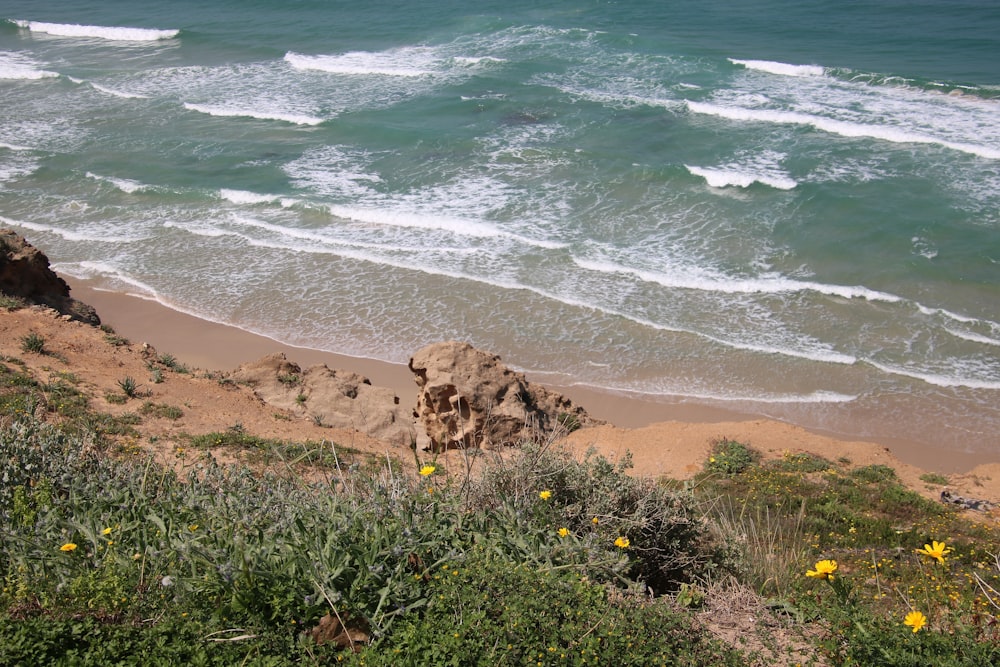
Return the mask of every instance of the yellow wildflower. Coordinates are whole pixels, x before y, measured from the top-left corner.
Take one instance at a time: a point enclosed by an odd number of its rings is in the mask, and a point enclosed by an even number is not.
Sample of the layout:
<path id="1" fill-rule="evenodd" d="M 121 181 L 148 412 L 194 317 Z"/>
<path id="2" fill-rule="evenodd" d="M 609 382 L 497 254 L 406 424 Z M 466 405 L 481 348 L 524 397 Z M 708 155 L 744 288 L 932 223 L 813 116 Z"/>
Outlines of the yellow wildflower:
<path id="1" fill-rule="evenodd" d="M 911 611 L 906 616 L 904 620 L 904 625 L 912 627 L 912 632 L 916 633 L 927 624 L 927 619 L 925 615 L 919 611 Z"/>
<path id="2" fill-rule="evenodd" d="M 599 524 L 599 518 L 595 516 L 595 517 L 592 518 L 592 524 L 597 525 Z"/>
<path id="3" fill-rule="evenodd" d="M 807 571 L 806 575 L 809 577 L 824 579 L 832 579 L 838 568 L 838 563 L 834 560 L 823 560 L 817 562 L 814 567 L 816 569 Z"/>
<path id="4" fill-rule="evenodd" d="M 953 551 L 950 547 L 947 547 L 945 543 L 932 540 L 932 544 L 925 544 L 923 549 L 917 549 L 916 552 L 929 557 L 935 559 L 942 564 L 945 562 L 945 556 Z"/>
<path id="5" fill-rule="evenodd" d="M 106 536 L 110 534 L 112 532 L 112 528 L 111 527 L 107 527 L 102 530 L 102 535 Z"/>
<path id="6" fill-rule="evenodd" d="M 614 541 L 614 545 L 622 549 L 627 549 L 630 545 L 630 540 L 626 537 L 620 536 Z"/>
<path id="7" fill-rule="evenodd" d="M 69 542 L 71 543 L 66 543 L 61 546 L 59 550 L 66 552 L 71 552 L 77 549 L 77 544 Z"/>
<path id="8" fill-rule="evenodd" d="M 419 469 L 419 474 L 422 476 L 428 476 L 434 473 L 436 469 L 436 467 L 432 465 L 425 465 Z"/>
<path id="9" fill-rule="evenodd" d="M 551 497 L 552 493 L 550 490 L 544 490 L 539 493 L 539 497 L 543 500 L 547 500 Z"/>
<path id="10" fill-rule="evenodd" d="M 196 531 L 199 527 L 199 525 L 197 524 L 192 524 L 189 526 L 189 530 L 192 532 Z"/>
<path id="11" fill-rule="evenodd" d="M 570 532 L 567 528 L 563 527 L 559 528 L 558 533 L 560 537 L 566 537 L 568 536 Z"/>

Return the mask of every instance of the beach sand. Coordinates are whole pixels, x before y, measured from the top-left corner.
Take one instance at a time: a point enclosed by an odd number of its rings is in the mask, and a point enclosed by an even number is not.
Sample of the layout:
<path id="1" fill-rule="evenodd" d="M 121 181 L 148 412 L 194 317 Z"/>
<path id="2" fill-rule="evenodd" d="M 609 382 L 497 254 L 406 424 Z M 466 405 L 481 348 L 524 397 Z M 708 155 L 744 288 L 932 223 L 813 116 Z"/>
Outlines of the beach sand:
<path id="1" fill-rule="evenodd" d="M 910 442 L 857 442 L 829 433 L 816 433 L 791 424 L 685 403 L 659 402 L 580 387 L 549 386 L 571 398 L 596 418 L 609 422 L 609 426 L 580 430 L 566 439 L 569 445 L 583 451 L 590 447 L 613 459 L 631 452 L 635 474 L 667 476 L 680 479 L 691 477 L 702 466 L 714 441 L 721 438 L 735 439 L 761 451 L 768 458 L 808 451 L 832 460 L 849 459 L 854 466 L 875 463 L 894 466 L 909 486 L 920 489 L 932 496 L 941 490 L 918 479 L 926 470 L 948 475 L 951 490 L 1000 502 L 1000 456 L 994 459 L 952 451 L 939 451 Z M 84 281 L 68 279 L 74 297 L 93 306 L 105 323 L 133 342 L 144 342 L 172 355 L 187 366 L 224 372 L 278 351 L 303 368 L 322 363 L 331 368 L 351 370 L 369 378 L 376 385 L 391 388 L 405 405 L 416 402 L 416 387 L 411 374 L 404 365 L 289 346 L 231 326 L 214 323 L 176 311 L 157 302 L 117 292 L 103 291 Z"/>

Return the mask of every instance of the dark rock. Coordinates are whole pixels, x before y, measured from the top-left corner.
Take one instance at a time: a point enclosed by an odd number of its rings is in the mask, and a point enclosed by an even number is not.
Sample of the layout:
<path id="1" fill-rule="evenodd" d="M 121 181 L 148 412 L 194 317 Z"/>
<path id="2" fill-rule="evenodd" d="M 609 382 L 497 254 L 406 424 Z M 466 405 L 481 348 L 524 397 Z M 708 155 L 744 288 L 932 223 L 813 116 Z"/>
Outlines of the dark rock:
<path id="1" fill-rule="evenodd" d="M 95 310 L 88 305 L 70 297 L 70 289 L 66 282 L 51 270 L 48 258 L 40 251 L 15 232 L 8 229 L 0 229 L 0 291 L 9 296 L 19 298 L 30 304 L 40 305 L 52 308 L 71 319 L 99 326 L 100 320 Z"/>

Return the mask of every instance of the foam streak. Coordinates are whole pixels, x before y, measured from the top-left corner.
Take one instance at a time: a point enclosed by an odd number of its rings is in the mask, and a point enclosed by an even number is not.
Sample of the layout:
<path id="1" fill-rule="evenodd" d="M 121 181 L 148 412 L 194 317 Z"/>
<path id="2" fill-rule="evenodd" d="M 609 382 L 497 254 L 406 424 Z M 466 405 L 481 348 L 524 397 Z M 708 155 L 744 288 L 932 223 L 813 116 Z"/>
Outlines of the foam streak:
<path id="1" fill-rule="evenodd" d="M 923 134 L 882 126 L 860 124 L 796 112 L 721 106 L 712 104 L 686 101 L 688 109 L 694 113 L 714 116 L 730 120 L 746 122 L 760 122 L 809 126 L 825 132 L 851 138 L 863 137 L 898 143 L 932 144 L 989 159 L 1000 160 L 1000 150 L 985 146 L 949 141 Z"/>

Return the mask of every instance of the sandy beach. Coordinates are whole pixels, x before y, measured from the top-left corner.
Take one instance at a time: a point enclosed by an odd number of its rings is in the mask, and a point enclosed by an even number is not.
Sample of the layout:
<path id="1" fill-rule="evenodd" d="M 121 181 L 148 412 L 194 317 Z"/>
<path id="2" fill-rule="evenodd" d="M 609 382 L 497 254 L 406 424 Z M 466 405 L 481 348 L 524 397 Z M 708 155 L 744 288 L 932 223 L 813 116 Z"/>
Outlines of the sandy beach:
<path id="1" fill-rule="evenodd" d="M 831 459 L 847 458 L 858 465 L 875 462 L 893 466 L 915 486 L 920 486 L 919 476 L 925 471 L 964 476 L 973 481 L 970 488 L 986 490 L 983 484 L 995 476 L 1000 481 L 1000 461 L 983 456 L 939 451 L 911 442 L 856 442 L 831 433 L 816 433 L 791 424 L 691 404 L 663 403 L 584 388 L 554 386 L 597 418 L 609 422 L 608 426 L 576 432 L 567 441 L 582 451 L 591 446 L 611 457 L 631 452 L 636 473 L 684 478 L 693 475 L 705 460 L 712 441 L 724 437 L 746 442 L 772 458 L 805 450 Z M 279 351 L 303 367 L 325 363 L 330 368 L 351 370 L 366 376 L 376 385 L 391 388 L 405 405 L 413 401 L 417 392 L 410 371 L 403 365 L 294 347 L 230 326 L 214 323 L 176 311 L 159 303 L 126 294 L 98 289 L 85 281 L 69 280 L 74 297 L 94 306 L 104 323 L 134 342 L 144 342 L 169 353 L 190 367 L 224 371 Z M 992 492 L 996 500 L 1000 500 L 1000 489 Z"/>

